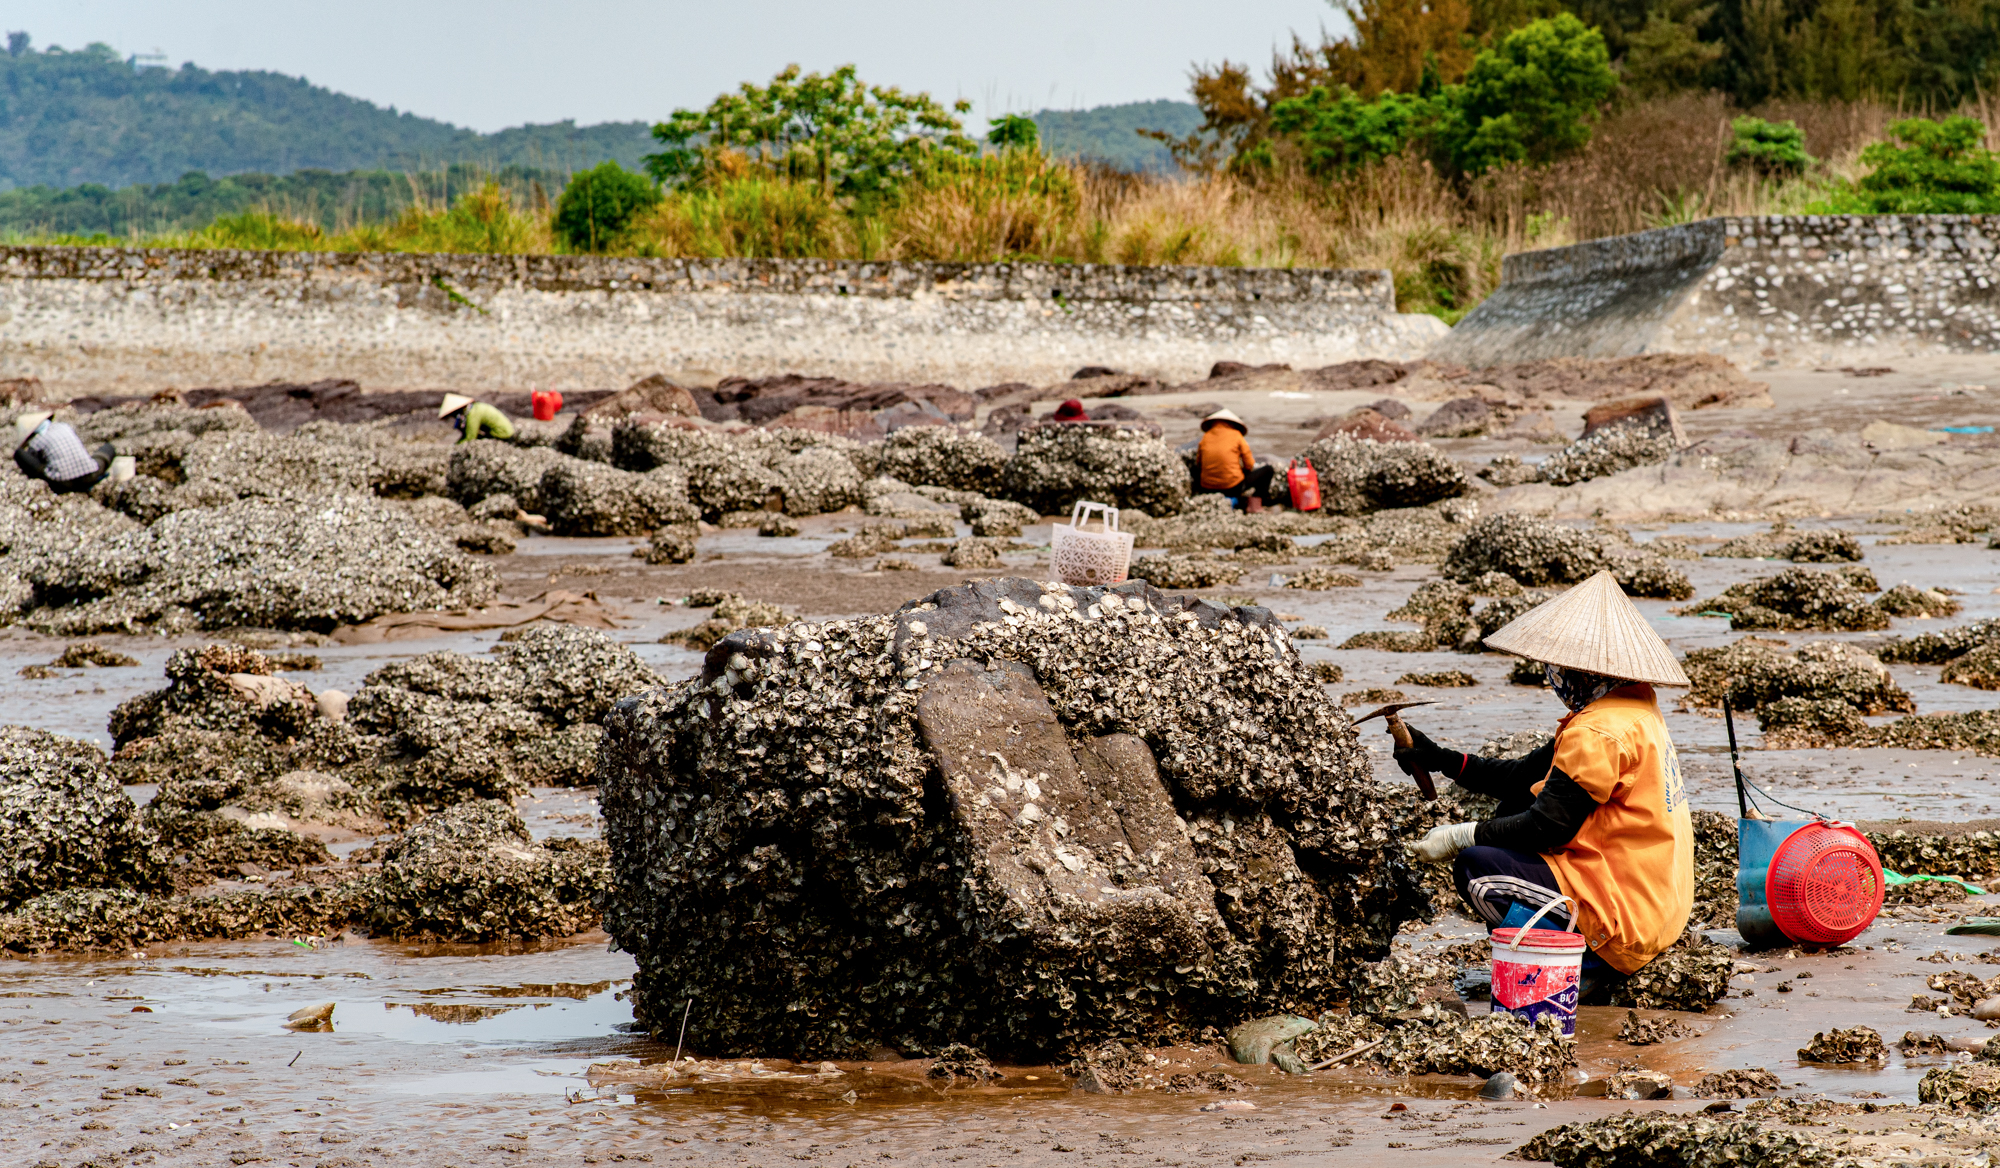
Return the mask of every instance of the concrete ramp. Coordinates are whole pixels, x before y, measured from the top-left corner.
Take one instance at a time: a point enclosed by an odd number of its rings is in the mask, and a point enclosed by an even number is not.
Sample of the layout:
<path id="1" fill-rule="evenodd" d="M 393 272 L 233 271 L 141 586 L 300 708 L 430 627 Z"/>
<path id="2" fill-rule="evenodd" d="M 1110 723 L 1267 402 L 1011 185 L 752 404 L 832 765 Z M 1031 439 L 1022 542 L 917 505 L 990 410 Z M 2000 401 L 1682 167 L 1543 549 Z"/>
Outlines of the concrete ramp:
<path id="1" fill-rule="evenodd" d="M 1988 353 L 2000 346 L 2000 268 L 1996 263 L 2000 216 L 1781 216 L 1724 218 L 1505 257 L 1502 286 L 1429 351 L 1431 358 L 1475 366 L 1560 357 L 1613 357 L 1668 352 L 1720 354 L 1747 366 L 1848 364 L 1934 354 Z"/>

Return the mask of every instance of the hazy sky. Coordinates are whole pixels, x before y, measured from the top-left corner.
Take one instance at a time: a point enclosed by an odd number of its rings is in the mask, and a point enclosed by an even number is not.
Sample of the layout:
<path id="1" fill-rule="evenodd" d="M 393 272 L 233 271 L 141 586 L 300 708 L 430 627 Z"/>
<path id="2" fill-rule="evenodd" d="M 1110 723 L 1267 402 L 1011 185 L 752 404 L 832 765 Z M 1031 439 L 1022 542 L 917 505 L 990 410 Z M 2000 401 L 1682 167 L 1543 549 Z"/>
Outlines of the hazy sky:
<path id="1" fill-rule="evenodd" d="M 790 62 L 815 71 L 855 62 L 865 80 L 973 100 L 980 114 L 1185 97 L 1189 63 L 1231 58 L 1261 67 L 1294 29 L 1316 39 L 1321 27 L 1346 27 L 1325 0 L 1011 0 L 1005 3 L 920 3 L 913 0 L 735 0 L 731 3 L 627 0 L 346 0 L 308 4 L 285 0 L 14 0 L 0 9 L 7 28 L 28 31 L 37 47 L 105 42 L 124 54 L 163 52 L 174 67 L 187 60 L 209 69 L 270 69 L 385 105 L 484 131 L 530 122 L 658 119 L 677 106 L 699 105 L 746 79 L 763 80 Z"/>

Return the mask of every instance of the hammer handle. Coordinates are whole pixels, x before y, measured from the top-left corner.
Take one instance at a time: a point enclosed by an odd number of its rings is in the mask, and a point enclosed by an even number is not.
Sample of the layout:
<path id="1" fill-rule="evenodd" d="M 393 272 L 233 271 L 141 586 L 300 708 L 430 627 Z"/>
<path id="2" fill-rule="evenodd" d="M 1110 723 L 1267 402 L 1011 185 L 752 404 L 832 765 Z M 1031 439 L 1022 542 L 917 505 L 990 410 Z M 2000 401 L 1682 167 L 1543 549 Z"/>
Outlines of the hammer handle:
<path id="1" fill-rule="evenodd" d="M 1390 713 L 1385 719 L 1393 739 L 1399 749 L 1409 749 L 1413 744 L 1413 738 L 1407 726 L 1398 714 Z M 1437 797 L 1437 790 L 1430 774 L 1425 770 L 1419 768 L 1413 771 L 1413 777 L 1426 801 L 1435 801 Z"/>

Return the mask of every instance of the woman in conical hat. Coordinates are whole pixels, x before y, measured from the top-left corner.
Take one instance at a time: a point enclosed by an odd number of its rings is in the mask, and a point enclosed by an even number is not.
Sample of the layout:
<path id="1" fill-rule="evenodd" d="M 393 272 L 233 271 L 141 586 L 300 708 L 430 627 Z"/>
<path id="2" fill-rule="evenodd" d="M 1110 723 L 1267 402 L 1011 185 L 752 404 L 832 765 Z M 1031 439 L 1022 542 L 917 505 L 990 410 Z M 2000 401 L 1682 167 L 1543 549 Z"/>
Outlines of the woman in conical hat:
<path id="1" fill-rule="evenodd" d="M 1692 825 L 1677 757 L 1657 704 L 1654 685 L 1690 685 L 1674 655 L 1622 591 L 1612 573 L 1602 572 L 1517 618 L 1484 640 L 1489 647 L 1542 662 L 1551 689 L 1567 708 L 1552 742 L 1518 760 L 1488 759 L 1441 748 L 1417 731 L 1395 758 L 1404 769 L 1442 772 L 1468 790 L 1498 798 L 1498 814 L 1486 820 L 1440 826 L 1411 848 L 1417 859 L 1453 862 L 1458 891 L 1491 927 L 1519 927 L 1546 904 L 1569 898 L 1542 918 L 1543 923 L 1583 934 L 1587 947 L 1581 992 L 1587 1005 L 1608 997 L 1610 989 L 1680 939 L 1691 912 L 1694 888 Z"/>

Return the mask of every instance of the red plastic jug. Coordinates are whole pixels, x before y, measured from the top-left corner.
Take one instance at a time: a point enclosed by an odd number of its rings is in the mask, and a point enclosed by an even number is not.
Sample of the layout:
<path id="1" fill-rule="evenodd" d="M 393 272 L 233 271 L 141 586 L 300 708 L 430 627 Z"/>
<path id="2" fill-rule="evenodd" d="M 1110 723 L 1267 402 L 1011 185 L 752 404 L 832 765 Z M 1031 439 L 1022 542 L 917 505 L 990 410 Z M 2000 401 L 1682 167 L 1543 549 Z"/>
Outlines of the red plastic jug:
<path id="1" fill-rule="evenodd" d="M 1293 459 L 1289 466 L 1287 474 L 1287 485 L 1292 507 L 1299 511 L 1315 511 L 1321 508 L 1320 488 L 1316 470 L 1311 463 Z"/>
<path id="2" fill-rule="evenodd" d="M 563 400 L 560 390 L 533 391 L 531 399 L 533 417 L 539 421 L 551 421 L 562 408 Z"/>

